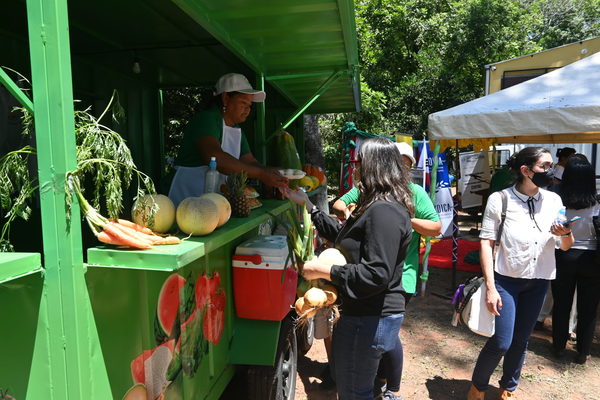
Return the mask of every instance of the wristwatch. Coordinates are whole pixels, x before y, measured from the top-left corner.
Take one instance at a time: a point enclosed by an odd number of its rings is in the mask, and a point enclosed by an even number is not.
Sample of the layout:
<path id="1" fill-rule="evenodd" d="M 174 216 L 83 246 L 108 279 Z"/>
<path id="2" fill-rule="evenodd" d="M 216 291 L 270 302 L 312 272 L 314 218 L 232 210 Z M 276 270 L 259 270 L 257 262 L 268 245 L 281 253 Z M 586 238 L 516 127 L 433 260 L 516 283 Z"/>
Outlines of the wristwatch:
<path id="1" fill-rule="evenodd" d="M 563 237 L 567 237 L 571 235 L 572 233 L 572 231 L 569 232 L 569 233 L 561 235 Z"/>

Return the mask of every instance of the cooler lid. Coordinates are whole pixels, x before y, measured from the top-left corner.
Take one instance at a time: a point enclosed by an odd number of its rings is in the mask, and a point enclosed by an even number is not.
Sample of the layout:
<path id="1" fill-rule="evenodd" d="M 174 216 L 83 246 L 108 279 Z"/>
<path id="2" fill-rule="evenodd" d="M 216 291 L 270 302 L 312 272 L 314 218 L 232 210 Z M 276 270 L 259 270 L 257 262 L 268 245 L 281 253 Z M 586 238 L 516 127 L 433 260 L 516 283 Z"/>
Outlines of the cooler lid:
<path id="1" fill-rule="evenodd" d="M 286 236 L 280 235 L 271 235 L 267 236 L 257 236 L 239 245 L 236 249 L 236 255 L 247 255 L 258 254 L 263 256 L 287 258 L 289 253 L 287 243 Z"/>

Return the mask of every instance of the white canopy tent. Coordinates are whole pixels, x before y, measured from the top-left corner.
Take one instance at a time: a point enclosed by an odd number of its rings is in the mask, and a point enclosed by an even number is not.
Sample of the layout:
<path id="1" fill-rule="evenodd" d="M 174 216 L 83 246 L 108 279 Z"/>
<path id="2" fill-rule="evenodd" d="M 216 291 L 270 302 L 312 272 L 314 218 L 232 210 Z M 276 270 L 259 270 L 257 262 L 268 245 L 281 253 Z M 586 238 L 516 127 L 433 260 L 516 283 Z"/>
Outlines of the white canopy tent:
<path id="1" fill-rule="evenodd" d="M 586 58 L 533 79 L 458 106 L 429 115 L 428 126 L 430 139 L 498 138 L 498 142 L 507 143 L 587 143 L 600 142 L 600 53 L 596 53 Z"/>
<path id="2" fill-rule="evenodd" d="M 487 139 L 496 138 L 497 143 L 533 143 L 537 144 L 560 143 L 600 143 L 600 53 L 596 53 L 581 60 L 533 79 L 466 103 L 429 115 L 428 121 L 429 139 L 436 140 L 434 160 L 442 142 L 458 139 Z M 451 288 L 455 287 L 456 258 L 454 254 L 452 267 L 453 271 Z M 421 290 L 425 291 L 425 280 Z M 453 254 L 457 250 L 453 246 Z"/>

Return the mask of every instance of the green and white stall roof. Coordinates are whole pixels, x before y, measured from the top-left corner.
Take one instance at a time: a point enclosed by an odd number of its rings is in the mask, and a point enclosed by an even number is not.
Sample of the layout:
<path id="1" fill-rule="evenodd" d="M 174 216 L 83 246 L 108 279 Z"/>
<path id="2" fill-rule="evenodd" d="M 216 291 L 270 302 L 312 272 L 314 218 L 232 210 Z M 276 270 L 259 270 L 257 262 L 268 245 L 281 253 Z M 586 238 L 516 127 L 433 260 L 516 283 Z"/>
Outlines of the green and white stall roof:
<path id="1" fill-rule="evenodd" d="M 357 40 L 352 0 L 121 0 L 84 1 L 70 0 L 68 5 L 71 48 L 74 59 L 103 64 L 111 68 L 130 72 L 134 60 L 139 60 L 142 78 L 161 87 L 198 86 L 211 85 L 225 72 L 238 72 L 246 74 L 252 82 L 256 76 L 261 76 L 295 106 L 302 106 L 336 71 L 340 77 L 306 110 L 310 113 L 354 111 L 360 107 Z M 2 10 L 13 17 L 6 19 L 0 30 L 27 37 L 25 0 L 3 3 Z"/>

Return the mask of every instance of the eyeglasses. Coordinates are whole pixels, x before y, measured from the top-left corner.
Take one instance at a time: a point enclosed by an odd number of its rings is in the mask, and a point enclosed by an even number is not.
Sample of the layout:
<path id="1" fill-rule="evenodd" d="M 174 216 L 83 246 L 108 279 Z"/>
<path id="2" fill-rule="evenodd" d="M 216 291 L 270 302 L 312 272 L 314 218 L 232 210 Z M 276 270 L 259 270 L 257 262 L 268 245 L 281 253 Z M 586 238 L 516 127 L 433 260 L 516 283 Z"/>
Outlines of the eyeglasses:
<path id="1" fill-rule="evenodd" d="M 554 166 L 554 164 L 552 163 L 545 163 L 541 164 L 536 164 L 534 165 L 541 169 L 545 172 L 553 168 Z"/>

